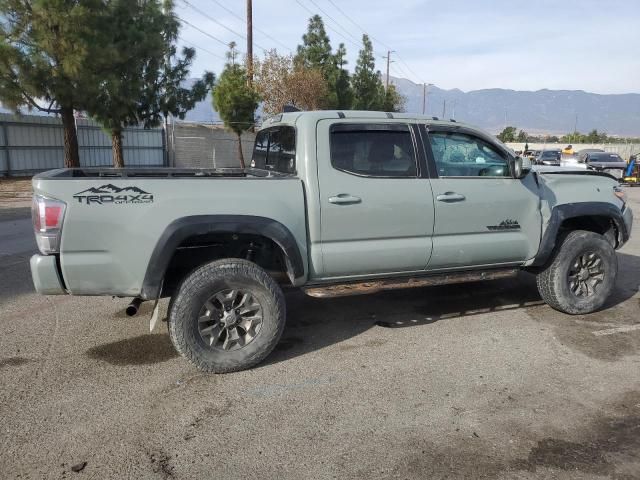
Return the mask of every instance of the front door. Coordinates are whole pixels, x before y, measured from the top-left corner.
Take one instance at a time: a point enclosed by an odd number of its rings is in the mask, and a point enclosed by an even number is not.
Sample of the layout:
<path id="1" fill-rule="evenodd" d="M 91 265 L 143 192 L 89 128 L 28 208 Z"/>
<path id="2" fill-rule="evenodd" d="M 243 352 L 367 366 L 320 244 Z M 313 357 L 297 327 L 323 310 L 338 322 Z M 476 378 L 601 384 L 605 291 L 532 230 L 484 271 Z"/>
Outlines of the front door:
<path id="1" fill-rule="evenodd" d="M 333 120 L 325 120 L 318 123 L 317 137 L 328 141 L 318 141 L 317 154 L 321 212 L 321 235 L 323 266 L 320 276 L 324 278 L 392 273 L 424 270 L 431 254 L 434 211 L 431 187 L 427 178 L 421 178 L 414 129 L 408 124 L 399 122 L 379 123 L 353 120 L 337 123 Z"/>
<path id="2" fill-rule="evenodd" d="M 540 243 L 541 223 L 537 185 L 531 173 L 523 179 L 514 179 L 510 170 L 511 166 L 506 152 L 470 131 L 430 129 L 426 143 L 431 165 L 436 173 L 431 180 L 435 202 L 435 220 L 433 242 L 433 252 L 428 268 L 435 269 L 519 263 L 534 256 Z"/>

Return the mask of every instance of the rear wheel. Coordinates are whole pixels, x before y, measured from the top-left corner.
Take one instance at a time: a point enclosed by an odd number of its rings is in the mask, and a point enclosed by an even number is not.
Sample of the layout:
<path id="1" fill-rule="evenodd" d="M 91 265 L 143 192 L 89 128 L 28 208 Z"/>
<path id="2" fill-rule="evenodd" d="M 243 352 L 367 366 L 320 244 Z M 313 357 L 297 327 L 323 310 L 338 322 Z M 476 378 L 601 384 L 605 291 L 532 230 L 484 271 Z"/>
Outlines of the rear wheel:
<path id="1" fill-rule="evenodd" d="M 537 275 L 537 284 L 539 292 L 544 301 L 555 309 L 570 314 L 583 314 L 590 313 L 602 307 L 614 287 L 617 274 L 617 260 L 614 248 L 603 236 L 592 232 L 579 230 L 570 232 L 563 241 L 550 264 Z"/>
<path id="2" fill-rule="evenodd" d="M 168 326 L 172 342 L 177 351 L 199 369 L 206 372 L 223 373 L 247 369 L 262 361 L 273 349 L 281 336 L 285 323 L 285 300 L 280 287 L 264 270 L 251 262 L 238 259 L 227 259 L 208 263 L 197 269 L 185 278 L 179 288 L 170 308 Z"/>

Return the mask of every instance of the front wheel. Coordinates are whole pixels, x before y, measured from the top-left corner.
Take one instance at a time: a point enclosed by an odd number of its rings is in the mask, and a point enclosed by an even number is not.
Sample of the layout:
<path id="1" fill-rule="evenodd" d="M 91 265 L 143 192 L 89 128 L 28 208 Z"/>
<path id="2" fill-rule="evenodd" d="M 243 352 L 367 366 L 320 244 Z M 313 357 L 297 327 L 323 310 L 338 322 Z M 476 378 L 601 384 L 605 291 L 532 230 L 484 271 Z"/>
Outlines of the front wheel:
<path id="1" fill-rule="evenodd" d="M 207 372 L 224 373 L 247 369 L 262 361 L 276 346 L 284 329 L 286 313 L 284 296 L 278 284 L 262 268 L 251 262 L 239 259 L 226 259 L 212 262 L 199 267 L 183 280 L 171 305 L 168 324 L 171 341 L 178 352 L 200 370 Z"/>
<path id="2" fill-rule="evenodd" d="M 604 304 L 614 287 L 617 274 L 617 260 L 614 248 L 603 236 L 592 232 L 576 230 L 569 233 L 564 239 L 550 264 L 537 275 L 537 286 L 542 299 L 553 308 L 562 312 L 570 314 L 584 314 L 596 311 Z"/>

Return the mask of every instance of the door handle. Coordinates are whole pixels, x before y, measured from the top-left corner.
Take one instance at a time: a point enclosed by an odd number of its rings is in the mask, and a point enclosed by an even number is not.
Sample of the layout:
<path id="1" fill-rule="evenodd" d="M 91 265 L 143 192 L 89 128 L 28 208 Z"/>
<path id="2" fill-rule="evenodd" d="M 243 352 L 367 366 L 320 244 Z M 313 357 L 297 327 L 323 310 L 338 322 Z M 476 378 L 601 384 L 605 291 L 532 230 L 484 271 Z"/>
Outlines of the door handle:
<path id="1" fill-rule="evenodd" d="M 438 201 L 445 202 L 456 202 L 463 201 L 467 198 L 464 195 L 453 192 L 446 192 L 443 194 L 437 195 L 436 198 Z"/>
<path id="2" fill-rule="evenodd" d="M 339 194 L 328 198 L 329 203 L 335 204 L 346 205 L 360 203 L 362 201 L 360 197 L 349 195 L 351 194 Z"/>

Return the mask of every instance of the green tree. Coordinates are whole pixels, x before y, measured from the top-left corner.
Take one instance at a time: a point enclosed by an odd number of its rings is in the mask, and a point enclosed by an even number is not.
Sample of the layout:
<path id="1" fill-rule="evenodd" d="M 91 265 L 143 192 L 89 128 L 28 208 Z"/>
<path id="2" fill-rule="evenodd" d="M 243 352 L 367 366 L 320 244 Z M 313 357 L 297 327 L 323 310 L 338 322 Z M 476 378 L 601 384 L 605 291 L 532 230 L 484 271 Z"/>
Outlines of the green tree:
<path id="1" fill-rule="evenodd" d="M 228 56 L 228 61 L 218 81 L 213 89 L 213 105 L 222 119 L 227 129 L 232 131 L 238 136 L 238 154 L 241 168 L 245 168 L 244 156 L 242 151 L 241 134 L 254 126 L 254 117 L 260 98 L 257 92 L 247 84 L 247 76 L 245 68 L 240 65 L 234 63 L 235 52 L 232 44 Z"/>
<path id="2" fill-rule="evenodd" d="M 96 119 L 111 136 L 114 166 L 121 168 L 125 166 L 122 144 L 122 130 L 127 126 L 142 124 L 146 128 L 156 126 L 170 114 L 182 118 L 199 101 L 205 98 L 214 81 L 213 74 L 207 73 L 189 89 L 183 86 L 195 54 L 195 50 L 187 48 L 182 51 L 182 55 L 177 55 L 175 43 L 178 36 L 179 24 L 172 11 L 173 5 L 171 1 L 150 0 L 134 2 L 127 0 L 109 0 L 105 6 L 109 16 L 108 28 L 103 29 L 101 40 L 105 53 L 92 61 L 89 67 L 102 73 L 98 93 L 87 109 L 90 115 Z"/>
<path id="3" fill-rule="evenodd" d="M 294 60 L 298 68 L 302 67 L 313 70 L 319 70 L 327 84 L 327 91 L 326 98 L 323 103 L 329 108 L 336 109 L 351 109 L 353 100 L 353 95 L 348 71 L 344 68 L 346 64 L 346 49 L 344 44 L 340 44 L 335 54 L 333 54 L 330 39 L 326 32 L 322 18 L 317 14 L 309 19 L 307 33 L 303 35 L 303 44 L 298 46 Z"/>
<path id="4" fill-rule="evenodd" d="M 584 143 L 585 135 L 584 135 L 577 131 L 573 132 L 573 133 L 565 135 L 560 139 L 562 144 L 563 143 L 571 144 L 575 143 L 577 144 L 580 143 Z"/>
<path id="5" fill-rule="evenodd" d="M 402 95 L 401 95 L 393 84 L 390 84 L 388 88 L 384 94 L 384 101 L 382 106 L 382 110 L 386 112 L 403 112 L 406 102 L 406 98 Z"/>
<path id="6" fill-rule="evenodd" d="M 501 141 L 506 143 L 509 142 L 515 142 L 516 140 L 516 127 L 510 126 L 506 126 L 501 133 L 497 135 L 497 138 Z"/>
<path id="7" fill-rule="evenodd" d="M 344 67 L 347 65 L 346 56 L 346 50 L 345 46 L 342 42 L 337 49 L 334 59 L 336 66 L 334 77 L 330 83 L 330 90 L 333 94 L 334 98 L 331 99 L 332 107 L 338 109 L 351 109 L 353 104 L 353 93 L 350 76 L 348 70 Z"/>
<path id="8" fill-rule="evenodd" d="M 608 142 L 608 137 L 605 132 L 600 133 L 597 129 L 594 129 L 586 135 L 584 139 L 586 143 L 604 143 Z"/>
<path id="9" fill-rule="evenodd" d="M 380 78 L 380 72 L 375 71 L 375 63 L 372 44 L 368 36 L 369 35 L 363 34 L 363 48 L 360 50 L 352 80 L 353 94 L 354 95 L 353 108 L 357 110 L 379 110 L 383 109 L 384 103 L 384 87 Z"/>
<path id="10" fill-rule="evenodd" d="M 326 32 L 322 18 L 318 15 L 314 15 L 309 21 L 307 33 L 303 35 L 303 44 L 298 46 L 295 61 L 307 68 L 316 69 L 321 71 L 326 80 L 330 77 L 335 69 L 335 60 L 333 55 L 329 37 Z"/>
<path id="11" fill-rule="evenodd" d="M 74 110 L 85 110 L 88 100 L 95 96 L 99 79 L 96 72 L 86 67 L 88 61 L 102 55 L 102 46 L 97 38 L 102 29 L 108 26 L 105 21 L 103 2 L 99 0 L 0 0 L 0 96 L 0 101 L 17 111 L 22 107 L 61 116 L 64 134 L 64 166 L 69 167 L 79 167 L 78 141 L 75 127 Z"/>
<path id="12" fill-rule="evenodd" d="M 525 131 L 521 129 L 518 133 L 516 140 L 521 143 L 523 142 L 527 142 L 529 137 L 528 135 Z"/>

